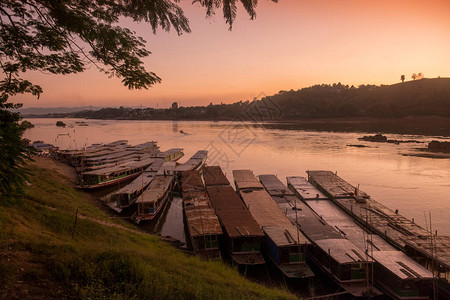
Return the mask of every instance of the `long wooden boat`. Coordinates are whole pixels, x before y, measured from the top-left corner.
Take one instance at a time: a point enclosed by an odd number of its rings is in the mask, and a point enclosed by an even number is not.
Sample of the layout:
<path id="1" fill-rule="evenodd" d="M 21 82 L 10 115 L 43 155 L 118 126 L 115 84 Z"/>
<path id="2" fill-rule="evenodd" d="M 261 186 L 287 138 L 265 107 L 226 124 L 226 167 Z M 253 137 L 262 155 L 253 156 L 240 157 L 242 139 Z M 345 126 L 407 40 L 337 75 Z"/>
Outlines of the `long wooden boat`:
<path id="1" fill-rule="evenodd" d="M 154 157 L 157 158 L 162 158 L 166 160 L 164 161 L 176 161 L 180 159 L 180 158 L 184 156 L 183 149 L 181 148 L 172 148 L 168 150 L 166 150 L 166 151 L 153 154 Z"/>
<path id="2" fill-rule="evenodd" d="M 226 248 L 234 263 L 241 265 L 255 265 L 264 264 L 265 261 L 261 253 L 261 245 L 264 234 L 244 204 L 226 178 L 219 166 L 206 166 L 203 173 L 206 186 L 207 193 L 222 226 L 224 233 Z"/>
<path id="3" fill-rule="evenodd" d="M 132 205 L 142 193 L 144 191 L 145 191 L 157 173 L 164 163 L 164 159 L 154 159 L 154 162 L 144 170 L 142 174 L 140 175 L 130 183 L 122 188 L 114 192 L 108 197 L 111 202 L 111 207 L 115 210 L 120 213 L 124 209 Z"/>
<path id="4" fill-rule="evenodd" d="M 96 170 L 109 167 L 112 167 L 127 161 L 136 161 L 151 157 L 151 154 L 131 153 L 129 155 L 117 157 L 115 158 L 97 163 L 91 164 L 86 164 L 88 165 L 83 164 L 75 168 L 77 172 L 77 174 L 81 174 L 85 172 Z"/>
<path id="5" fill-rule="evenodd" d="M 73 166 L 78 166 L 80 163 L 83 157 L 93 157 L 107 154 L 118 149 L 123 149 L 127 147 L 127 140 L 120 140 L 115 142 L 107 144 L 94 144 L 85 148 L 81 150 L 62 150 L 57 153 L 57 158 L 65 161 Z"/>
<path id="6" fill-rule="evenodd" d="M 404 252 L 435 274 L 438 289 L 441 298 L 450 298 L 450 236 L 438 235 L 430 232 L 420 226 L 412 220 L 407 219 L 395 211 L 383 205 L 350 184 L 336 174 L 330 171 L 308 171 L 308 179 L 311 183 L 330 196 L 331 200 L 342 209 L 348 213 L 357 222 L 368 228 L 393 245 L 398 249 Z M 335 195 L 333 191 L 344 187 L 357 190 L 358 197 L 352 196 L 345 196 Z M 367 196 L 362 199 L 365 201 L 360 201 L 360 194 Z"/>
<path id="7" fill-rule="evenodd" d="M 175 177 L 173 171 L 170 172 L 171 162 L 165 162 L 151 182 L 145 191 L 144 190 L 135 202 L 137 205 L 137 210 L 132 217 L 133 221 L 138 224 L 144 221 L 150 221 L 156 218 L 160 212 L 173 195 L 172 191 L 175 181 Z M 166 169 L 166 164 L 169 164 L 169 168 Z M 163 170 L 163 174 L 160 174 L 161 170 Z"/>
<path id="8" fill-rule="evenodd" d="M 176 170 L 181 172 L 182 171 L 198 170 L 202 168 L 205 165 L 208 151 L 204 150 L 199 150 L 187 161 L 183 164 L 177 166 Z"/>
<path id="9" fill-rule="evenodd" d="M 82 156 L 78 166 L 80 169 L 86 171 L 90 169 L 94 169 L 98 167 L 109 164 L 136 158 L 150 154 L 158 154 L 159 152 L 156 142 L 149 142 L 133 146 L 129 146 L 118 149 L 113 149 L 107 150 L 104 155 L 87 156 Z"/>
<path id="10" fill-rule="evenodd" d="M 262 185 L 250 170 L 233 170 L 233 174 L 236 187 L 243 201 L 249 210 L 251 214 L 262 230 L 265 235 L 263 246 L 263 252 L 269 257 L 285 276 L 292 278 L 303 278 L 315 276 L 306 263 L 306 249 L 309 243 L 305 236 L 291 223 L 264 189 Z"/>
<path id="11" fill-rule="evenodd" d="M 266 190 L 282 211 L 294 225 L 298 226 L 299 230 L 307 237 L 311 244 L 307 249 L 307 259 L 317 266 L 343 289 L 354 296 L 359 297 L 380 294 L 372 285 L 368 285 L 366 280 L 366 271 L 371 269 L 373 261 L 366 256 L 357 246 L 343 236 L 334 228 L 327 223 L 321 218 L 304 203 L 274 175 L 260 175 L 259 178 Z M 324 195 L 318 191 L 305 188 L 301 188 L 303 193 L 308 193 L 313 199 L 327 199 Z"/>
<path id="12" fill-rule="evenodd" d="M 315 187 L 304 178 L 300 177 L 288 177 L 288 186 L 311 208 L 325 220 L 329 224 L 334 227 L 348 240 L 357 246 L 362 251 L 374 260 L 374 270 L 371 276 L 375 285 L 394 299 L 429 299 L 433 275 L 427 270 L 404 253 L 396 249 L 389 243 L 377 234 L 369 234 L 361 225 L 354 222 L 353 218 L 328 198 L 322 199 L 311 197 L 311 194 L 321 193 Z M 336 187 L 334 190 L 339 191 Z"/>
<path id="13" fill-rule="evenodd" d="M 187 232 L 190 239 L 193 250 L 202 257 L 209 259 L 220 259 L 221 255 L 219 245 L 219 238 L 223 233 L 218 219 L 207 196 L 199 170 L 181 171 L 181 183 L 183 203 L 185 217 L 187 228 Z"/>
<path id="14" fill-rule="evenodd" d="M 131 180 L 135 178 L 141 174 L 143 170 L 153 163 L 154 159 L 152 158 L 142 159 L 144 160 L 126 162 L 112 167 L 104 168 L 92 171 L 86 172 L 81 175 L 79 188 L 86 189 L 92 189 L 101 188 L 109 186 L 114 185 Z"/>

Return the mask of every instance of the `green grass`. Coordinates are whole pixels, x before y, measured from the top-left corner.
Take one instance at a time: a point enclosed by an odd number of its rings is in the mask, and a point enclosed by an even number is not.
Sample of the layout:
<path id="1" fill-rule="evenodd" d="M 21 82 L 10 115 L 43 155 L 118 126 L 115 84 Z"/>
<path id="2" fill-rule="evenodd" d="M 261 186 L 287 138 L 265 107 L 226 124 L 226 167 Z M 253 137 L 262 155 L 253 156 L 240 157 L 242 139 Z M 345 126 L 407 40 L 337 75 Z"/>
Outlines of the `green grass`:
<path id="1" fill-rule="evenodd" d="M 16 204 L 0 205 L 0 297 L 13 291 L 20 296 L 26 297 L 30 293 L 46 298 L 139 299 L 145 298 L 158 299 L 232 299 L 267 298 L 274 299 L 295 298 L 285 290 L 270 288 L 248 281 L 234 269 L 220 261 L 206 262 L 185 254 L 154 236 L 142 233 L 129 223 L 117 218 L 112 218 L 93 200 L 71 187 L 63 176 L 52 170 L 31 164 L 30 186 L 26 187 L 24 197 Z M 72 239 L 72 231 L 77 208 L 80 216 L 77 221 L 76 234 Z M 105 222 L 114 223 L 120 227 L 108 226 Z"/>

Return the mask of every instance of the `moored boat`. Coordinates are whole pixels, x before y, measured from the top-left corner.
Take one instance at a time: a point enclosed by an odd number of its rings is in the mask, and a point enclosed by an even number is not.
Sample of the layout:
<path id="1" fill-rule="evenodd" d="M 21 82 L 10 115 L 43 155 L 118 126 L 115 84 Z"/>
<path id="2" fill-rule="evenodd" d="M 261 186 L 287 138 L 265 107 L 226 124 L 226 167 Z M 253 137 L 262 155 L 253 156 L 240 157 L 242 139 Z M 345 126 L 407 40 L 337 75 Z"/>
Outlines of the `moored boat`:
<path id="1" fill-rule="evenodd" d="M 180 159 L 180 158 L 184 156 L 183 149 L 181 148 L 171 148 L 171 149 L 161 152 L 153 154 L 153 157 L 158 158 L 162 158 L 166 161 L 176 161 Z"/>
<path id="2" fill-rule="evenodd" d="M 176 169 L 178 171 L 183 171 L 198 170 L 202 168 L 206 162 L 207 156 L 208 151 L 204 150 L 199 150 L 188 160 L 183 164 L 177 166 Z"/>
<path id="3" fill-rule="evenodd" d="M 82 173 L 80 177 L 80 183 L 79 188 L 86 189 L 92 189 L 101 188 L 109 186 L 116 185 L 133 179 L 140 175 L 146 167 L 153 163 L 154 159 L 152 158 L 142 159 L 144 160 L 126 162 L 112 167 L 104 168 L 87 172 Z"/>
<path id="4" fill-rule="evenodd" d="M 255 265 L 264 264 L 265 262 L 260 250 L 262 241 L 264 234 L 250 213 L 245 205 L 231 186 L 219 166 L 208 166 L 204 168 L 204 178 L 208 195 L 221 224 L 224 232 L 224 237 L 227 250 L 234 263 L 241 265 Z"/>
<path id="5" fill-rule="evenodd" d="M 318 267 L 342 288 L 346 291 L 354 296 L 359 297 L 380 294 L 377 290 L 367 283 L 366 278 L 366 272 L 371 269 L 373 262 L 355 245 L 344 237 L 333 227 L 327 223 L 304 203 L 274 175 L 260 175 L 259 179 L 269 194 L 289 220 L 305 235 L 311 243 L 307 249 L 307 259 Z M 315 199 L 326 199 L 326 197 L 315 189 L 302 186 L 301 192 L 306 194 Z"/>
<path id="6" fill-rule="evenodd" d="M 143 173 L 127 185 L 109 195 L 108 200 L 113 202 L 110 203 L 110 207 L 119 212 L 133 204 L 136 200 L 149 185 L 163 164 L 163 159 L 155 159 L 153 163 L 144 170 Z"/>
<path id="7" fill-rule="evenodd" d="M 137 205 L 137 210 L 132 217 L 133 221 L 139 224 L 141 221 L 150 221 L 156 218 L 162 209 L 172 197 L 172 191 L 175 181 L 175 177 L 172 170 L 174 162 L 165 162 L 159 170 L 149 185 L 146 190 L 144 190 L 135 202 Z"/>
<path id="8" fill-rule="evenodd" d="M 292 278 L 303 278 L 315 276 L 306 263 L 306 249 L 309 243 L 305 236 L 290 222 L 270 196 L 264 189 L 263 186 L 250 170 L 233 170 L 233 174 L 236 187 L 243 201 L 249 210 L 251 214 L 262 230 L 265 235 L 263 246 L 264 253 L 269 257 L 285 276 Z"/>
<path id="9" fill-rule="evenodd" d="M 181 171 L 181 183 L 183 204 L 188 236 L 190 239 L 193 250 L 202 257 L 210 259 L 219 259 L 221 256 L 219 245 L 219 238 L 223 233 L 218 219 L 213 209 L 206 193 L 199 170 Z"/>
<path id="10" fill-rule="evenodd" d="M 355 222 L 353 218 L 327 197 L 324 199 L 318 199 L 310 196 L 320 192 L 309 182 L 305 178 L 299 177 L 288 177 L 288 185 L 304 202 L 318 214 L 329 224 L 334 227 L 348 240 L 357 246 L 359 250 L 364 252 L 370 259 L 374 261 L 374 270 L 370 277 L 371 281 L 381 290 L 394 299 L 430 299 L 431 283 L 433 277 L 431 273 L 404 253 L 396 249 L 389 243 L 380 236 L 375 233 L 368 232 L 364 226 Z M 354 188 L 345 187 L 339 190 L 341 180 L 333 180 L 327 180 L 335 194 L 342 197 Z M 365 217 L 368 224 L 371 221 L 366 213 Z"/>

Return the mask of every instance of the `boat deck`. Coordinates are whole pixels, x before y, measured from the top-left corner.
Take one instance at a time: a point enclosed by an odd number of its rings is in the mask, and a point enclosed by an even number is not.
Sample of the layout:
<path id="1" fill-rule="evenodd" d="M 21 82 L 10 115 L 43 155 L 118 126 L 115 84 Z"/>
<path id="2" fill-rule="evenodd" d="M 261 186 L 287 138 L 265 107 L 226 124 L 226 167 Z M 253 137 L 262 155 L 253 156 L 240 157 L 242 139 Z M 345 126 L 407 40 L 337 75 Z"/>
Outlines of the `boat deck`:
<path id="1" fill-rule="evenodd" d="M 263 186 L 255 176 L 252 171 L 248 170 L 233 170 L 233 176 L 235 181 L 236 187 L 238 191 L 242 189 L 263 189 Z"/>
<path id="2" fill-rule="evenodd" d="M 264 235 L 260 228 L 242 201 L 231 186 L 207 186 L 207 192 L 215 210 L 228 236 L 232 238 L 239 237 L 261 237 Z"/>
<path id="3" fill-rule="evenodd" d="M 411 248 L 420 253 L 427 258 L 435 261 L 445 268 L 448 272 L 450 269 L 450 236 L 437 236 L 433 235 L 433 247 L 431 247 L 430 238 L 430 233 L 423 228 L 371 198 L 364 191 L 358 194 L 367 195 L 365 201 L 358 201 L 354 197 L 344 196 L 332 199 L 336 204 L 350 215 L 357 221 L 380 235 L 401 250 L 405 251 Z M 351 185 L 330 171 L 307 171 L 309 179 L 323 190 L 330 194 L 334 191 L 340 188 L 342 184 L 347 187 Z M 370 223 L 365 221 L 370 219 Z"/>
<path id="4" fill-rule="evenodd" d="M 302 199 L 316 214 L 328 224 L 333 227 L 348 241 L 355 245 L 360 252 L 368 259 L 374 259 L 384 270 L 388 270 L 401 279 L 408 279 L 420 281 L 424 284 L 428 284 L 432 278 L 432 274 L 425 268 L 420 265 L 404 253 L 396 249 L 379 235 L 375 234 L 370 235 L 358 224 L 354 221 L 352 217 L 330 200 L 320 199 L 313 198 L 318 191 L 314 191 L 315 187 L 304 178 L 298 177 L 288 177 L 288 185 L 298 196 L 304 195 L 305 190 L 310 191 L 311 199 Z M 376 272 L 375 277 L 376 282 L 382 281 Z M 291 182 L 295 183 L 292 186 Z"/>
<path id="5" fill-rule="evenodd" d="M 167 191 L 171 185 L 173 180 L 174 180 L 174 176 L 170 175 L 164 176 L 156 175 L 146 190 L 140 195 L 136 201 L 136 203 L 155 203 L 162 198 Z"/>
<path id="6" fill-rule="evenodd" d="M 163 160 L 159 159 L 154 159 L 151 165 L 146 168 L 140 176 L 139 176 L 130 183 L 118 190 L 113 193 L 112 196 L 120 194 L 132 194 L 141 190 L 144 190 L 153 179 L 156 175 L 157 171 L 162 167 Z"/>
<path id="7" fill-rule="evenodd" d="M 230 183 L 223 172 L 219 166 L 205 166 L 203 175 L 205 183 L 208 186 L 221 185 L 230 185 Z"/>
<path id="8" fill-rule="evenodd" d="M 118 165 L 99 169 L 86 172 L 83 173 L 83 175 L 99 175 L 97 176 L 107 175 L 119 172 L 122 172 L 138 168 L 145 168 L 154 162 L 154 158 L 148 158 L 143 160 L 135 161 L 130 161 L 122 163 Z"/>
<path id="9" fill-rule="evenodd" d="M 176 171 L 184 171 L 195 170 L 201 168 L 204 164 L 206 162 L 207 156 L 208 151 L 204 150 L 199 150 L 188 160 L 183 164 L 176 167 Z"/>
<path id="10" fill-rule="evenodd" d="M 223 234 L 221 226 L 208 197 L 201 177 L 200 171 L 196 170 L 181 172 L 181 183 L 184 211 L 189 235 L 191 238 L 194 248 L 197 251 L 207 253 L 213 251 L 207 257 L 216 258 L 220 257 L 220 252 L 218 252 L 218 244 L 215 246 L 205 247 L 205 249 L 196 249 L 195 242 L 200 243 L 205 243 L 205 246 L 210 237 L 216 237 Z M 195 238 L 199 238 L 202 237 L 200 240 Z"/>

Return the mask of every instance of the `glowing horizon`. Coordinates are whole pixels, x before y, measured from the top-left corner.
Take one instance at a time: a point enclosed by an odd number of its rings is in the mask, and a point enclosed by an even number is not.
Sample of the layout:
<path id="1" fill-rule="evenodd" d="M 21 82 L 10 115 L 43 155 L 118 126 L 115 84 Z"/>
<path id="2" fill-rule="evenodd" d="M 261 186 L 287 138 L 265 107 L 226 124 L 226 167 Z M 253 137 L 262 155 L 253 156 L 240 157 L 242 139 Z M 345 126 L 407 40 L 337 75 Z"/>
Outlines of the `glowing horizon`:
<path id="1" fill-rule="evenodd" d="M 229 32 L 219 9 L 213 18 L 205 19 L 204 9 L 189 3 L 180 3 L 190 21 L 192 33 L 179 36 L 174 32 L 167 33 L 160 30 L 155 36 L 146 24 L 123 23 L 147 41 L 147 47 L 152 53 L 145 61 L 146 69 L 154 72 L 164 80 L 148 90 L 130 91 L 116 78 L 110 79 L 93 67 L 83 73 L 66 76 L 47 75 L 37 72 L 25 73 L 23 77 L 43 87 L 44 91 L 39 100 L 31 96 L 19 96 L 12 98 L 12 102 L 23 102 L 25 107 L 89 106 L 128 106 L 167 107 L 176 100 L 184 106 L 251 100 L 261 94 L 271 95 L 281 90 L 295 90 L 316 84 L 340 82 L 347 85 L 374 84 L 391 84 L 399 82 L 402 74 L 411 81 L 411 74 L 422 72 L 426 78 L 449 77 L 450 63 L 450 38 L 448 34 L 450 27 L 450 1 L 445 0 L 419 1 L 366 1 L 350 0 L 294 1 L 280 0 L 277 4 L 267 1 L 259 1 L 256 20 L 251 21 L 243 8 L 239 6 L 238 15 L 233 30 Z"/>

